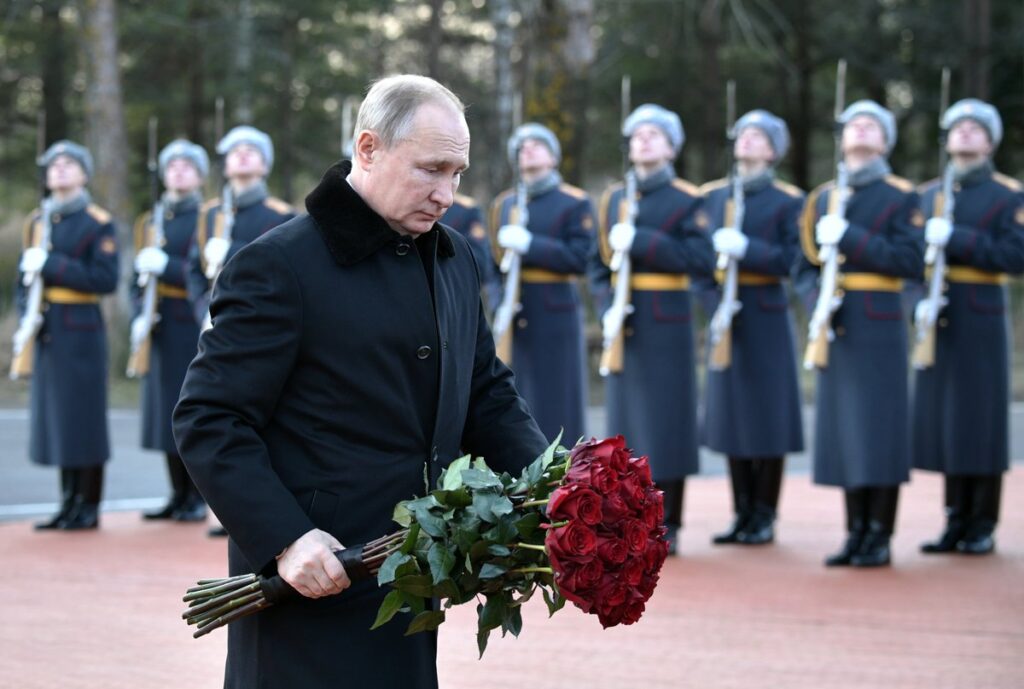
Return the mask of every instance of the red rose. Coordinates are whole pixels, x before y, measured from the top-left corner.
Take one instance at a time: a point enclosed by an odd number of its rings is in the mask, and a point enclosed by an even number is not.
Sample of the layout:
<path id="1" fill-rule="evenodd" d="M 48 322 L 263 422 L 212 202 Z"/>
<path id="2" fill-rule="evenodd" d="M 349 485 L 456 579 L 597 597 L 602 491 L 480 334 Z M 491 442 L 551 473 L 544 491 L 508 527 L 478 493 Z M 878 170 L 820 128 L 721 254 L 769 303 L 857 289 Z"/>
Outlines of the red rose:
<path id="1" fill-rule="evenodd" d="M 645 560 L 642 558 L 633 558 L 623 564 L 622 571 L 622 575 L 627 584 L 634 587 L 640 583 L 645 571 Z"/>
<path id="2" fill-rule="evenodd" d="M 622 539 L 612 536 L 607 536 L 599 535 L 597 539 L 597 552 L 600 559 L 606 563 L 617 565 L 623 563 L 628 555 L 629 551 L 627 544 Z"/>
<path id="3" fill-rule="evenodd" d="M 659 578 L 657 574 L 653 575 L 645 574 L 637 586 L 637 591 L 643 596 L 644 600 L 649 599 L 653 593 Z"/>
<path id="4" fill-rule="evenodd" d="M 644 548 L 643 556 L 646 571 L 651 572 L 657 572 L 663 564 L 667 556 L 668 550 L 668 542 L 661 538 L 648 538 Z"/>
<path id="5" fill-rule="evenodd" d="M 645 523 L 637 519 L 627 519 L 622 528 L 624 539 L 631 553 L 636 554 L 640 554 L 644 553 L 648 542 L 648 535 L 650 530 Z"/>
<path id="6" fill-rule="evenodd" d="M 559 572 L 556 576 L 555 580 L 559 593 L 565 598 L 573 603 L 585 612 L 590 612 L 593 606 L 593 603 L 590 596 L 585 596 L 586 592 L 579 582 L 579 569 L 571 569 L 565 572 Z"/>
<path id="7" fill-rule="evenodd" d="M 571 465 L 566 477 L 566 484 L 580 483 L 589 485 L 599 494 L 606 495 L 614 491 L 618 486 L 618 475 L 607 465 L 597 462 L 581 462 Z"/>
<path id="8" fill-rule="evenodd" d="M 605 573 L 596 588 L 597 603 L 599 610 L 608 610 L 621 605 L 625 602 L 628 596 L 629 592 L 625 584 L 617 575 Z"/>
<path id="9" fill-rule="evenodd" d="M 583 588 L 588 590 L 598 586 L 601 581 L 605 571 L 604 563 L 598 557 L 594 557 L 581 564 L 578 570 L 577 579 L 580 584 Z"/>
<path id="10" fill-rule="evenodd" d="M 645 495 L 642 519 L 647 524 L 649 528 L 653 529 L 661 525 L 664 519 L 664 505 L 663 492 L 659 490 L 648 488 Z"/>
<path id="11" fill-rule="evenodd" d="M 602 502 L 603 522 L 606 526 L 615 529 L 623 519 L 630 515 L 631 511 L 629 507 L 618 492 L 605 496 Z"/>
<path id="12" fill-rule="evenodd" d="M 570 452 L 571 463 L 584 462 L 595 462 L 609 466 L 617 473 L 625 472 L 631 454 L 630 450 L 626 449 L 624 437 L 619 435 L 599 441 L 595 439 L 576 445 Z"/>
<path id="13" fill-rule="evenodd" d="M 628 475 L 619 482 L 619 492 L 625 502 L 629 507 L 638 512 L 644 503 L 645 497 L 645 489 L 641 486 L 637 477 L 632 475 Z"/>
<path id="14" fill-rule="evenodd" d="M 595 525 L 601 523 L 602 519 L 601 499 L 599 495 L 583 484 L 572 484 L 558 487 L 553 493 L 547 506 L 547 514 L 554 521 L 559 521 L 567 519 L 574 520 L 578 519 L 589 525 Z"/>
<path id="15" fill-rule="evenodd" d="M 631 474 L 636 476 L 644 488 L 652 485 L 652 479 L 648 456 L 644 456 L 630 459 L 627 471 Z"/>
<path id="16" fill-rule="evenodd" d="M 549 556 L 554 555 L 554 559 L 577 558 L 593 555 L 596 550 L 597 537 L 594 531 L 579 521 L 572 521 L 568 525 L 548 530 L 545 539 L 545 543 Z"/>

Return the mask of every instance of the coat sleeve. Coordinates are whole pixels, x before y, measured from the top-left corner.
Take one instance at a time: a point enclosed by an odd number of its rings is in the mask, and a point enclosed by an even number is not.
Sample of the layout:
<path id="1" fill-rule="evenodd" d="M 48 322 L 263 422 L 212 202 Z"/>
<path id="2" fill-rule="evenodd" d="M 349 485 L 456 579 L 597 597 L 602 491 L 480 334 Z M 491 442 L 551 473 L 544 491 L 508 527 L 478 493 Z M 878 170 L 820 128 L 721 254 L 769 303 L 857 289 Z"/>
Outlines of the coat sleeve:
<path id="1" fill-rule="evenodd" d="M 43 267 L 42 274 L 46 285 L 64 287 L 83 292 L 106 294 L 116 290 L 118 275 L 118 251 L 113 223 L 107 222 L 99 225 L 88 246 L 80 256 L 74 257 L 60 253 L 51 253 Z"/>
<path id="2" fill-rule="evenodd" d="M 705 222 L 701 222 L 702 200 L 694 196 L 689 206 L 675 221 L 670 228 L 657 228 L 638 225 L 630 256 L 635 262 L 638 270 L 642 269 L 659 272 L 674 272 L 710 276 L 714 271 L 715 256 Z"/>
<path id="3" fill-rule="evenodd" d="M 771 236 L 777 237 L 776 241 L 765 240 L 752 233 L 748 235 L 749 245 L 745 256 L 740 262 L 741 268 L 756 272 L 784 277 L 789 276 L 800 253 L 799 242 L 799 220 L 803 199 L 793 198 L 780 206 L 779 213 L 774 219 L 777 223 L 778 231 L 771 229 Z"/>
<path id="4" fill-rule="evenodd" d="M 1024 198 L 1019 194 L 1007 194 L 1000 207 L 996 212 L 991 234 L 960 223 L 955 225 L 946 250 L 947 254 L 958 261 L 988 271 L 1013 273 L 1018 274 L 1024 271 Z"/>
<path id="5" fill-rule="evenodd" d="M 198 355 L 189 368 L 173 418 L 174 434 L 181 456 L 198 488 L 254 568 L 262 571 L 282 550 L 315 526 L 275 471 L 260 431 L 268 424 L 298 356 L 302 329 L 302 303 L 298 278 L 282 256 L 269 244 L 255 243 L 225 267 L 218 278 L 211 307 L 215 326 L 201 336 Z"/>
<path id="6" fill-rule="evenodd" d="M 535 232 L 528 251 L 523 258 L 523 265 L 537 267 L 561 273 L 584 273 L 591 253 L 594 239 L 593 224 L 593 213 L 589 199 L 583 199 L 567 213 L 566 220 L 557 237 L 548 236 Z"/>
<path id="7" fill-rule="evenodd" d="M 923 218 L 919 210 L 919 201 L 916 193 L 906 193 L 890 207 L 890 214 L 884 230 L 876 231 L 851 223 L 839 243 L 840 251 L 865 269 L 884 274 L 908 278 L 920 279 L 923 274 L 924 241 L 922 229 L 914 223 L 913 218 Z"/>

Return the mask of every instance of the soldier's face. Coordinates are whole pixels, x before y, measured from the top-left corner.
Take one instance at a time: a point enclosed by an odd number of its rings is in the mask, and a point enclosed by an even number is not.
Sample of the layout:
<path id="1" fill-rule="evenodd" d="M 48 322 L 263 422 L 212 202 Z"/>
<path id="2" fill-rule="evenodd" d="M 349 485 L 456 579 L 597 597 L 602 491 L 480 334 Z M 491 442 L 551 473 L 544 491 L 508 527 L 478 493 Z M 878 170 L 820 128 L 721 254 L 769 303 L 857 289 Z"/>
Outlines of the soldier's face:
<path id="1" fill-rule="evenodd" d="M 63 154 L 57 156 L 49 165 L 46 172 L 47 187 L 53 191 L 65 192 L 78 190 L 85 186 L 87 179 L 84 169 L 74 158 Z"/>
<path id="2" fill-rule="evenodd" d="M 869 152 L 882 155 L 886 149 L 885 133 L 880 122 L 873 117 L 866 115 L 858 115 L 850 120 L 843 128 L 842 139 L 842 147 L 844 154 L 853 151 Z"/>
<path id="3" fill-rule="evenodd" d="M 233 147 L 228 153 L 225 160 L 225 173 L 228 178 L 241 177 L 265 177 L 267 173 L 267 166 L 259 149 L 250 144 L 242 143 Z"/>
<path id="4" fill-rule="evenodd" d="M 546 144 L 539 140 L 527 138 L 521 143 L 518 154 L 518 161 L 520 170 L 529 172 L 534 174 L 545 173 L 555 168 L 557 162 L 553 154 Z"/>
<path id="5" fill-rule="evenodd" d="M 173 158 L 166 166 L 164 174 L 164 185 L 168 190 L 179 193 L 190 193 L 198 189 L 201 184 L 202 179 L 196 167 L 185 158 Z"/>
<path id="6" fill-rule="evenodd" d="M 667 163 L 675 158 L 675 152 L 665 132 L 658 126 L 646 123 L 637 126 L 629 140 L 629 153 L 630 161 L 634 164 L 648 166 Z"/>
<path id="7" fill-rule="evenodd" d="M 972 119 L 963 119 L 956 123 L 949 131 L 947 141 L 947 151 L 952 155 L 989 156 L 992 152 L 992 146 L 987 130 L 979 123 Z"/>
<path id="8" fill-rule="evenodd" d="M 453 107 L 446 104 L 426 103 L 418 108 L 408 137 L 385 149 L 376 133 L 366 130 L 359 133 L 356 144 L 354 164 L 360 166 L 364 173 L 359 190 L 365 201 L 398 233 L 415 236 L 428 232 L 452 204 L 463 174 L 469 166 L 470 134 L 464 116 Z"/>
<path id="9" fill-rule="evenodd" d="M 740 131 L 734 146 L 734 157 L 738 160 L 751 162 L 770 163 L 774 158 L 774 152 L 769 138 L 759 127 L 747 126 Z"/>

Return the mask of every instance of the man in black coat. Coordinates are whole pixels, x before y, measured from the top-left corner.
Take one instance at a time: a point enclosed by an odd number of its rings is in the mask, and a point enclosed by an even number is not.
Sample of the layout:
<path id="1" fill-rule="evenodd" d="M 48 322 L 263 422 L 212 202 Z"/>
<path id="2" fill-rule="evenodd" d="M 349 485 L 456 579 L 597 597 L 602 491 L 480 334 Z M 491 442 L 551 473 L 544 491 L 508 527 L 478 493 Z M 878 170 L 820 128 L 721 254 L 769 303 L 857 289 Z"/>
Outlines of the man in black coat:
<path id="1" fill-rule="evenodd" d="M 199 488 L 228 531 L 230 573 L 275 571 L 310 600 L 269 610 L 235 623 L 230 627 L 225 687 L 437 687 L 434 634 L 406 636 L 400 620 L 369 632 L 384 593 L 371 582 L 351 583 L 333 551 L 392 532 L 392 506 L 433 485 L 446 463 L 466 452 L 485 457 L 494 469 L 518 472 L 548 444 L 515 389 L 511 372 L 497 359 L 480 300 L 479 271 L 467 240 L 437 223 L 450 205 L 468 161 L 470 139 L 460 100 L 432 79 L 406 75 L 380 80 L 369 92 L 359 111 L 353 159 L 333 166 L 305 201 L 309 213 L 278 227 L 241 250 L 220 273 L 211 304 L 213 327 L 200 338 L 199 355 L 190 367 L 174 417 L 174 430 L 182 456 Z"/>

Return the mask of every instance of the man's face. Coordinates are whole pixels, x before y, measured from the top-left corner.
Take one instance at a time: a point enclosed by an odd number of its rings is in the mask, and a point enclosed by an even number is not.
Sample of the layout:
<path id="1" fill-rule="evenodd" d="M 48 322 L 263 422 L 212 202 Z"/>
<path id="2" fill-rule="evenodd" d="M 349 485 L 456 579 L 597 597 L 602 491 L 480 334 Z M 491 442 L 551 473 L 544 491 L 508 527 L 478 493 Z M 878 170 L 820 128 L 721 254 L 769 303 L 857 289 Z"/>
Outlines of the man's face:
<path id="1" fill-rule="evenodd" d="M 774 158 L 774 152 L 770 140 L 763 130 L 755 126 L 747 126 L 742 129 L 736 139 L 734 147 L 734 157 L 738 160 L 759 163 L 770 163 Z"/>
<path id="2" fill-rule="evenodd" d="M 660 127 L 645 122 L 635 128 L 629 140 L 629 159 L 633 164 L 638 165 L 652 166 L 666 163 L 674 159 L 675 152 L 666 134 Z"/>
<path id="3" fill-rule="evenodd" d="M 842 136 L 842 147 L 844 154 L 855 150 L 882 155 L 886 150 L 885 134 L 880 122 L 870 115 L 857 115 L 844 126 Z"/>
<path id="4" fill-rule="evenodd" d="M 47 166 L 46 177 L 47 186 L 51 191 L 72 192 L 79 190 L 85 186 L 87 178 L 84 170 L 77 160 L 67 155 L 60 154 Z"/>
<path id="5" fill-rule="evenodd" d="M 538 175 L 546 173 L 556 168 L 557 162 L 552 152 L 545 143 L 537 139 L 527 138 L 521 143 L 518 153 L 518 162 L 520 171 Z"/>
<path id="6" fill-rule="evenodd" d="M 266 163 L 259 149 L 249 143 L 240 143 L 230 149 L 225 160 L 225 173 L 228 178 L 243 177 L 265 177 L 267 173 Z"/>
<path id="7" fill-rule="evenodd" d="M 165 168 L 164 175 L 164 185 L 168 190 L 182 194 L 190 193 L 198 189 L 201 184 L 202 179 L 196 167 L 185 158 L 178 157 L 170 160 Z"/>
<path id="8" fill-rule="evenodd" d="M 438 103 L 426 103 L 417 110 L 408 137 L 384 149 L 377 134 L 371 131 L 360 132 L 356 144 L 356 161 L 366 172 L 360 190 L 367 203 L 399 233 L 415 236 L 428 232 L 452 205 L 463 174 L 469 166 L 470 134 L 464 116 L 453 107 Z"/>
<path id="9" fill-rule="evenodd" d="M 962 119 L 949 130 L 947 141 L 947 150 L 951 155 L 986 156 L 992 154 L 992 146 L 988 132 L 981 124 L 972 119 Z"/>

